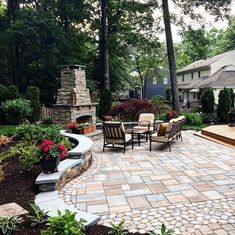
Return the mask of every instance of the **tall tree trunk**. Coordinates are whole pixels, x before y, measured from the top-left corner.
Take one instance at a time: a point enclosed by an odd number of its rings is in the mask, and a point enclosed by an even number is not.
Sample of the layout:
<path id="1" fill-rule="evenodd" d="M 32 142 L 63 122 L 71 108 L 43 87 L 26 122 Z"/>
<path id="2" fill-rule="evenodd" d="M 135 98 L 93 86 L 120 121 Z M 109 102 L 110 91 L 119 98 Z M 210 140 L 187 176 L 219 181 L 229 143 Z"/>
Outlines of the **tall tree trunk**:
<path id="1" fill-rule="evenodd" d="M 171 28 L 170 15 L 169 11 L 168 0 L 162 0 L 163 17 L 164 19 L 165 31 L 167 47 L 168 58 L 170 74 L 171 84 L 172 100 L 173 110 L 180 112 L 179 98 L 178 93 L 178 89 L 176 71 L 176 65 L 174 51 L 172 35 Z"/>
<path id="2" fill-rule="evenodd" d="M 101 38 L 101 55 L 102 73 L 102 79 L 104 82 L 104 88 L 110 90 L 110 82 L 109 69 L 109 65 L 108 46 L 108 40 L 107 21 L 107 0 L 101 0 L 101 25 L 102 29 Z"/>
<path id="3" fill-rule="evenodd" d="M 21 89 L 20 69 L 19 46 L 15 41 L 11 35 L 8 46 L 9 48 L 9 58 L 8 60 L 9 72 L 11 79 L 11 83 L 15 85 L 20 89 Z M 13 22 L 14 22 L 16 18 L 16 14 L 19 9 L 19 1 L 17 0 L 8 0 L 7 3 L 7 10 L 8 22 L 9 28 L 11 27 L 12 23 Z"/>

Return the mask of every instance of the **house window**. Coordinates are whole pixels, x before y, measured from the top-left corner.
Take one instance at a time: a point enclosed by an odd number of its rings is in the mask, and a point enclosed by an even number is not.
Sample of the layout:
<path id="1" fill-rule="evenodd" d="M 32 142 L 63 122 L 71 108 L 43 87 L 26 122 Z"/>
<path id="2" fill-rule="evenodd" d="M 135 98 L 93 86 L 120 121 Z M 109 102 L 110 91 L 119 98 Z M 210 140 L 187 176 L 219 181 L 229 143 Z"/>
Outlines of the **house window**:
<path id="1" fill-rule="evenodd" d="M 157 77 L 153 77 L 153 84 L 157 84 L 158 82 L 157 81 Z"/>
<path id="2" fill-rule="evenodd" d="M 191 79 L 195 78 L 194 77 L 194 73 L 192 71 L 191 73 Z"/>
<path id="3" fill-rule="evenodd" d="M 193 98 L 196 99 L 196 93 L 194 92 L 193 94 Z"/>
<path id="4" fill-rule="evenodd" d="M 198 78 L 202 77 L 201 76 L 201 74 L 199 70 L 198 72 Z"/>
<path id="5" fill-rule="evenodd" d="M 189 92 L 187 92 L 187 98 L 189 98 Z"/>
<path id="6" fill-rule="evenodd" d="M 200 100 L 200 93 L 198 91 L 197 95 L 197 99 Z"/>
<path id="7" fill-rule="evenodd" d="M 163 84 L 167 85 L 165 84 L 168 84 L 168 79 L 166 78 L 164 78 L 163 83 Z"/>
<path id="8" fill-rule="evenodd" d="M 182 76 L 182 82 L 184 82 L 184 73 Z"/>

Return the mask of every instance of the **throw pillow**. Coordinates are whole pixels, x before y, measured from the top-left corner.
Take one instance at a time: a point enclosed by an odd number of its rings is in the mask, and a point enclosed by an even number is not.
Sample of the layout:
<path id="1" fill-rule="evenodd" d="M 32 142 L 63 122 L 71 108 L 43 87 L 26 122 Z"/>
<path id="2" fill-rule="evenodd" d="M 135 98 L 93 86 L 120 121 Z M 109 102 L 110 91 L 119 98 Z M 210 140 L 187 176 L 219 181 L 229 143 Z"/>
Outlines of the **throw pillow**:
<path id="1" fill-rule="evenodd" d="M 164 136 L 168 125 L 168 123 L 161 123 L 158 131 L 158 136 Z"/>

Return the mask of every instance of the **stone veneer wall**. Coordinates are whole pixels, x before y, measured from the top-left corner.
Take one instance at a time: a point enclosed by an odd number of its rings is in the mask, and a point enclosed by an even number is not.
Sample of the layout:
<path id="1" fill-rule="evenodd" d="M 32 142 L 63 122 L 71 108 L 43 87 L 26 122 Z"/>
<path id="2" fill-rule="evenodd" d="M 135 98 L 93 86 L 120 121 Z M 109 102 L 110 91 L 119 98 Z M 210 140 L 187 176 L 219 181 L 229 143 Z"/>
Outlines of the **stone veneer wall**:
<path id="1" fill-rule="evenodd" d="M 66 170 L 62 176 L 61 176 L 57 182 L 48 183 L 42 184 L 39 185 L 39 191 L 41 192 L 45 192 L 59 190 L 67 183 L 76 177 L 80 176 L 82 173 L 88 169 L 92 162 L 92 154 L 91 150 L 87 152 L 84 155 L 76 157 L 77 156 L 72 156 L 69 158 L 74 159 L 78 158 L 83 160 L 83 162 L 82 163 L 71 168 Z"/>

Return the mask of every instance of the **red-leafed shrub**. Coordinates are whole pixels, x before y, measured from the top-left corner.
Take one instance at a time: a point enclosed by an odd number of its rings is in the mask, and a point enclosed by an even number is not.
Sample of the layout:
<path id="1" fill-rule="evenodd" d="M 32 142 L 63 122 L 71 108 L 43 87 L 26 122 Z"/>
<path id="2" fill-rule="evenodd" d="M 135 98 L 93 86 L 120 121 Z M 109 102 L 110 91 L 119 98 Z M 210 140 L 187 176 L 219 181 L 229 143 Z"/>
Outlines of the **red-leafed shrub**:
<path id="1" fill-rule="evenodd" d="M 111 111 L 109 113 L 112 117 L 116 117 L 118 119 L 122 121 L 137 121 L 139 117 L 140 113 L 155 113 L 156 111 L 156 109 L 154 105 L 147 100 L 132 99 L 127 101 L 116 105 L 112 107 Z"/>

